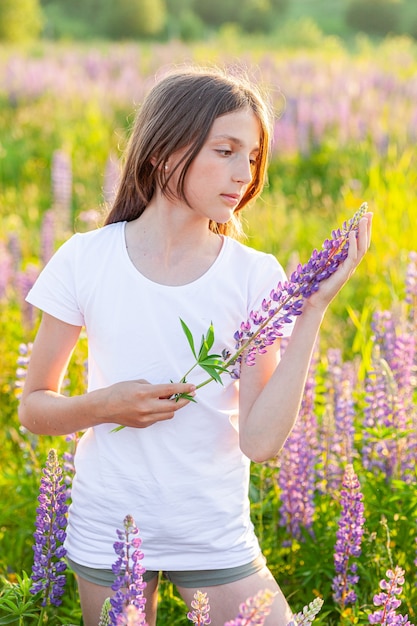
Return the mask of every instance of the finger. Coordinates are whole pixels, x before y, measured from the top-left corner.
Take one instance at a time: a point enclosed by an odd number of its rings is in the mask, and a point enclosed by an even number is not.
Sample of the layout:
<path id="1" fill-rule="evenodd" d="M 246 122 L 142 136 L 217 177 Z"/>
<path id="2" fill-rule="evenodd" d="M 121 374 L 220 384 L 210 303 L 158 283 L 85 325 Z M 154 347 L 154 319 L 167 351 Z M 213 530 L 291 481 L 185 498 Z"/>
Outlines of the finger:
<path id="1" fill-rule="evenodd" d="M 154 397 L 163 398 L 170 398 L 173 396 L 186 393 L 190 395 L 194 393 L 196 389 L 195 385 L 188 383 L 168 383 L 166 384 L 160 384 L 152 385 L 152 389 L 151 393 Z"/>

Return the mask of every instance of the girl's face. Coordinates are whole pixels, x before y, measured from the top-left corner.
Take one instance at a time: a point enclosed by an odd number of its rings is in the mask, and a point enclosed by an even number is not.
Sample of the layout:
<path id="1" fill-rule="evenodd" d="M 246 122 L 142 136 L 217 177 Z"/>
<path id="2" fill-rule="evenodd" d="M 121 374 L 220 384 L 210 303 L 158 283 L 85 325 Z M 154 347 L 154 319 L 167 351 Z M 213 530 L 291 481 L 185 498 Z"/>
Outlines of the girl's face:
<path id="1" fill-rule="evenodd" d="M 259 150 L 261 129 L 259 119 L 249 107 L 216 118 L 203 146 L 191 164 L 186 175 L 184 192 L 193 212 L 201 217 L 210 219 L 218 223 L 224 223 L 230 220 L 252 179 Z M 175 160 L 174 154 L 171 159 Z"/>

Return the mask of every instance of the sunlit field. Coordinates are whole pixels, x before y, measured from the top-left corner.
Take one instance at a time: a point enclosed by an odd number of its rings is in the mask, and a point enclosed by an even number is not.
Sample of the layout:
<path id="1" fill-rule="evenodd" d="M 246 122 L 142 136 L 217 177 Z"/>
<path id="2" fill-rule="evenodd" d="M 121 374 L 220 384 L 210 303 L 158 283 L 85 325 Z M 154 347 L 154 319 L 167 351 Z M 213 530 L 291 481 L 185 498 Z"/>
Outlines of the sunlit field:
<path id="1" fill-rule="evenodd" d="M 399 588 L 397 615 L 408 615 L 410 624 L 417 622 L 417 501 L 416 478 L 417 444 L 416 338 L 417 324 L 417 46 L 407 39 L 390 39 L 376 46 L 361 38 L 349 52 L 334 38 L 323 38 L 308 49 L 281 46 L 266 51 L 261 43 L 238 40 L 230 29 L 212 44 L 82 45 L 47 44 L 25 51 L 3 47 L 0 51 L 0 418 L 2 436 L 0 490 L 0 624 L 38 625 L 40 599 L 27 592 L 33 561 L 33 537 L 40 480 L 50 448 L 56 449 L 69 485 L 71 478 L 71 458 L 77 438 L 37 437 L 21 429 L 17 416 L 18 398 L 39 316 L 23 299 L 52 252 L 74 231 L 84 231 L 99 226 L 118 180 L 118 168 L 134 113 L 155 75 L 187 62 L 227 65 L 232 73 L 244 70 L 269 93 L 277 116 L 268 184 L 261 198 L 244 213 L 247 244 L 274 253 L 290 274 L 365 202 L 374 214 L 373 244 L 367 258 L 332 305 L 323 326 L 298 422 L 282 453 L 269 463 L 253 466 L 251 490 L 253 520 L 271 568 L 296 613 L 318 596 L 325 601 L 315 623 L 330 626 L 369 623 L 368 616 L 378 610 L 373 597 L 382 592 L 380 582 L 397 566 L 404 570 L 404 581 Z M 68 569 L 62 606 L 48 608 L 49 624 L 82 624 L 74 577 Z M 188 624 L 186 608 L 169 583 L 162 581 L 158 626 Z M 86 345 L 82 339 L 71 362 L 64 388 L 67 395 L 85 390 Z M 363 502 L 363 524 L 357 508 Z"/>

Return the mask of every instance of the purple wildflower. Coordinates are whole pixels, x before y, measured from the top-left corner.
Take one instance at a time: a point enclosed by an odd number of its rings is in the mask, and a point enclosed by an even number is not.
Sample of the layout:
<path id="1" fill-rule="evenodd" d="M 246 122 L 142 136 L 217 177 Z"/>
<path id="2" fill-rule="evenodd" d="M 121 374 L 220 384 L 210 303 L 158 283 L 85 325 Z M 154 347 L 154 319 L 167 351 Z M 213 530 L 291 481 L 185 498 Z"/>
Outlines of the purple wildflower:
<path id="1" fill-rule="evenodd" d="M 35 543 L 33 547 L 34 553 L 34 562 L 31 576 L 33 583 L 30 593 L 42 592 L 42 606 L 49 604 L 56 606 L 60 605 L 67 577 L 63 573 L 66 569 L 66 564 L 63 558 L 67 552 L 63 545 L 66 535 L 65 531 L 67 507 L 65 503 L 66 497 L 66 488 L 62 481 L 62 471 L 59 465 L 56 450 L 52 449 L 49 453 L 40 484 L 39 507 L 37 508 L 36 529 L 34 535 Z"/>
<path id="2" fill-rule="evenodd" d="M 205 624 L 210 624 L 211 620 L 209 614 L 210 609 L 209 600 L 206 593 L 197 590 L 191 603 L 192 610 L 187 614 L 187 618 L 194 624 L 201 626 Z"/>
<path id="3" fill-rule="evenodd" d="M 259 592 L 252 598 L 248 598 L 245 603 L 240 604 L 238 616 L 234 620 L 226 622 L 223 626 L 263 626 L 265 619 L 269 614 L 276 594 L 268 589 L 264 589 Z"/>
<path id="4" fill-rule="evenodd" d="M 349 248 L 348 237 L 350 232 L 357 231 L 359 222 L 367 210 L 367 204 L 363 203 L 360 208 L 349 221 L 344 223 L 341 229 L 333 231 L 330 239 L 325 240 L 321 251 L 314 250 L 308 262 L 304 265 L 299 264 L 296 270 L 292 274 L 290 280 L 277 285 L 263 301 L 261 307 L 258 311 L 252 311 L 247 319 L 234 334 L 236 352 L 226 364 L 226 367 L 234 366 L 232 375 L 238 378 L 238 366 L 243 358 L 248 365 L 253 365 L 256 359 L 256 355 L 264 353 L 269 346 L 282 336 L 282 329 L 285 324 L 292 323 L 295 317 L 301 315 L 304 300 L 318 290 L 321 282 L 333 274 L 347 257 Z"/>
<path id="5" fill-rule="evenodd" d="M 404 570 L 397 565 L 393 570 L 389 569 L 386 573 L 387 580 L 383 579 L 380 583 L 380 587 L 383 591 L 375 595 L 373 599 L 374 606 L 381 608 L 367 616 L 370 624 L 379 624 L 382 626 L 394 625 L 413 626 L 406 616 L 397 615 L 396 610 L 401 604 L 401 600 L 397 597 L 402 591 L 402 587 L 405 581 L 404 574 Z"/>
<path id="6" fill-rule="evenodd" d="M 69 225 L 70 219 L 70 214 L 72 195 L 72 167 L 70 158 L 63 150 L 56 150 L 53 154 L 51 170 L 52 187 L 53 203 L 53 207 L 56 212 L 56 218 L 59 230 L 63 230 L 65 232 Z"/>
<path id="7" fill-rule="evenodd" d="M 324 602 L 322 598 L 316 597 L 310 604 L 305 606 L 302 611 L 294 615 L 292 619 L 288 622 L 287 626 L 309 626 L 314 620 L 316 616 L 321 609 Z"/>
<path id="8" fill-rule="evenodd" d="M 302 539 L 302 527 L 312 532 L 314 509 L 314 499 L 318 442 L 317 441 L 317 420 L 314 410 L 314 403 L 316 383 L 316 372 L 317 358 L 314 357 L 308 373 L 302 404 L 295 425 L 282 450 L 277 460 L 279 468 L 278 479 L 280 490 L 280 525 L 285 527 L 292 538 Z"/>
<path id="9" fill-rule="evenodd" d="M 29 291 L 33 286 L 39 274 L 39 268 L 33 264 L 28 264 L 25 269 L 16 273 L 15 282 L 16 284 L 17 294 L 20 304 L 24 322 L 30 328 L 34 327 L 35 317 L 35 308 L 25 300 L 26 297 Z"/>
<path id="10" fill-rule="evenodd" d="M 43 217 L 41 229 L 41 259 L 44 266 L 49 261 L 52 256 L 54 252 L 55 226 L 55 218 L 53 210 L 47 210 Z"/>
<path id="11" fill-rule="evenodd" d="M 112 567 L 113 572 L 116 576 L 116 580 L 112 586 L 112 588 L 116 593 L 110 600 L 112 608 L 109 612 L 110 622 L 110 626 L 116 626 L 119 624 L 118 619 L 129 605 L 133 605 L 137 610 L 138 613 L 144 613 L 145 599 L 142 593 L 147 584 L 143 581 L 143 574 L 145 570 L 140 561 L 143 557 L 140 547 L 142 542 L 138 535 L 139 531 L 132 516 L 128 514 L 124 520 L 124 530 L 117 530 L 119 541 L 114 543 L 114 549 L 118 559 Z"/>
<path id="12" fill-rule="evenodd" d="M 409 253 L 409 263 L 407 268 L 405 284 L 406 282 L 406 294 L 405 301 L 410 307 L 409 320 L 413 322 L 413 326 L 417 327 L 417 251 L 413 251 Z"/>
<path id="13" fill-rule="evenodd" d="M 11 255 L 4 243 L 0 241 L 0 300 L 6 296 L 8 288 L 12 281 L 13 271 L 13 260 Z"/>
<path id="14" fill-rule="evenodd" d="M 352 363 L 343 363 L 340 350 L 331 349 L 327 355 L 328 359 L 325 410 L 318 438 L 322 442 L 320 451 L 321 461 L 318 471 L 320 478 L 320 491 L 325 492 L 337 490 L 343 477 L 343 468 L 345 464 L 352 463 L 354 430 L 354 413 L 353 390 L 356 379 L 356 374 Z"/>
<path id="15" fill-rule="evenodd" d="M 26 378 L 28 365 L 30 361 L 31 353 L 33 345 L 32 343 L 24 344 L 26 343 L 21 343 L 18 348 L 19 354 L 17 359 L 16 378 L 15 385 L 16 393 L 16 397 L 19 398 L 21 397 L 22 391 L 24 384 Z"/>
<path id="16" fill-rule="evenodd" d="M 364 510 L 363 499 L 359 482 L 352 465 L 346 465 L 341 492 L 341 504 L 342 508 L 338 531 L 336 535 L 337 539 L 335 547 L 334 559 L 336 575 L 333 580 L 332 587 L 334 601 L 343 608 L 349 604 L 353 604 L 356 600 L 356 594 L 353 588 L 359 579 L 357 572 L 357 564 L 349 562 L 352 557 L 359 557 L 361 553 L 361 543 L 364 530 L 363 526 L 365 521 L 363 514 Z"/>

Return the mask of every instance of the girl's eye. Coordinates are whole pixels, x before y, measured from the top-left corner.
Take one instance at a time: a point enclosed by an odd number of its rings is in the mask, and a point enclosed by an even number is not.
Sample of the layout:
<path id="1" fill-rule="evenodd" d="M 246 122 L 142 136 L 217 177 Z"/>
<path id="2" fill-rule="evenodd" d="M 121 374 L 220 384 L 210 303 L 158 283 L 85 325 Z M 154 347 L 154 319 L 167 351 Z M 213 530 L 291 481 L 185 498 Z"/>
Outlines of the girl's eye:
<path id="1" fill-rule="evenodd" d="M 230 156 L 232 154 L 232 150 L 230 149 L 217 149 L 216 151 L 223 156 Z"/>

